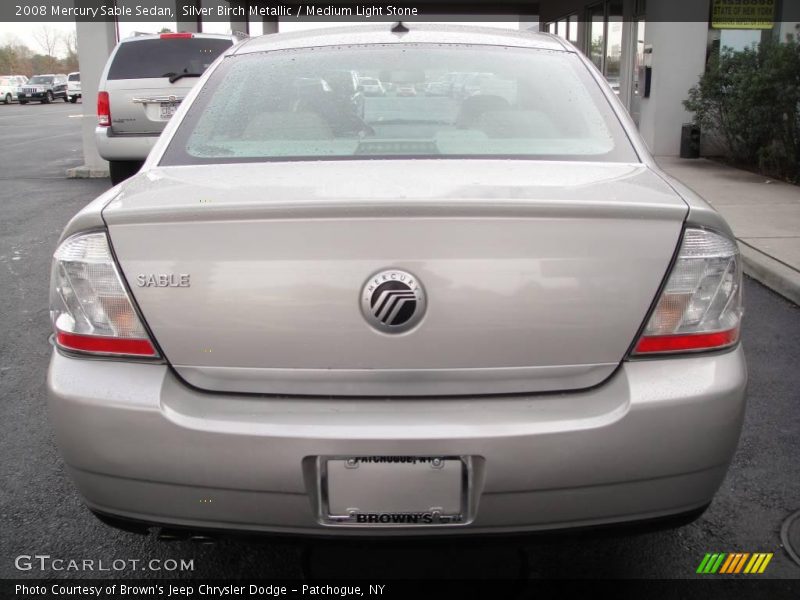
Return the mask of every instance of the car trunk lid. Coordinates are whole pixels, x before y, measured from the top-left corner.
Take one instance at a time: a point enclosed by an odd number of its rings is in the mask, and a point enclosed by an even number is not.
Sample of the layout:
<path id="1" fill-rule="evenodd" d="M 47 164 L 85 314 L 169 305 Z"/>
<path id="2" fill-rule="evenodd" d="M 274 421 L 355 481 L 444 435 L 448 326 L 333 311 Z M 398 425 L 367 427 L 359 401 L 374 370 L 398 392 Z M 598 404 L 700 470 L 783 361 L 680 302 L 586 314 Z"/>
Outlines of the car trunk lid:
<path id="1" fill-rule="evenodd" d="M 474 395 L 579 389 L 598 384 L 608 377 L 626 354 L 648 312 L 676 248 L 688 207 L 660 178 L 643 165 L 533 161 L 383 160 L 249 164 L 155 169 L 134 178 L 104 210 L 116 256 L 146 320 L 166 358 L 183 378 L 197 387 L 212 390 L 276 394 L 366 396 Z M 390 335 L 372 326 L 361 312 L 360 295 L 372 275 L 385 269 L 400 269 L 414 275 L 424 288 L 428 306 L 420 323 L 408 332 Z"/>

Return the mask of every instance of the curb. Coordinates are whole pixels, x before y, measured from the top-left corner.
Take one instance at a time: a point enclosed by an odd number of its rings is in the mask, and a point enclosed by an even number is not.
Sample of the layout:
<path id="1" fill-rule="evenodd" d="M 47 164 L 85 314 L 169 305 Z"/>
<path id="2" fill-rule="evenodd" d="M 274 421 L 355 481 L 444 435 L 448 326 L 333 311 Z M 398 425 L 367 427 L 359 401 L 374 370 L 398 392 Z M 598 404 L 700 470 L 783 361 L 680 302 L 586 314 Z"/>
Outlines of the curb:
<path id="1" fill-rule="evenodd" d="M 72 179 L 97 178 L 105 178 L 109 177 L 109 173 L 108 169 L 102 169 L 92 168 L 85 166 L 81 166 L 79 167 L 71 168 L 66 171 L 67 178 Z"/>
<path id="2" fill-rule="evenodd" d="M 749 245 L 738 238 L 743 265 L 744 273 L 751 277 L 795 304 L 800 306 L 800 272 Z"/>

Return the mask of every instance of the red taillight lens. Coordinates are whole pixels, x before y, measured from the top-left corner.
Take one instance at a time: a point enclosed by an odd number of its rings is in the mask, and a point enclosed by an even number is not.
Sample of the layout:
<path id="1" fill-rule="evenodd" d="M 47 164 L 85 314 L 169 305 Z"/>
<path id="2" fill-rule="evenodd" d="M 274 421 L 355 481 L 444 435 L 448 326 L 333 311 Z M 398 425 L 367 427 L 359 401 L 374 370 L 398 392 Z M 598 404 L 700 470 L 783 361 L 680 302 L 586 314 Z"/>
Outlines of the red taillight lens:
<path id="1" fill-rule="evenodd" d="M 103 126 L 110 126 L 111 120 L 110 105 L 109 94 L 105 91 L 99 91 L 97 98 L 97 109 L 98 125 Z"/>
<path id="2" fill-rule="evenodd" d="M 161 39 L 183 39 L 192 38 L 193 34 L 189 32 L 180 32 L 176 33 L 162 33 L 160 36 Z"/>
<path id="3" fill-rule="evenodd" d="M 61 244 L 54 255 L 51 283 L 50 311 L 57 345 L 66 350 L 95 354 L 120 356 L 157 357 L 157 352 L 134 307 L 117 269 L 104 232 L 92 232 L 72 236 Z"/>
<path id="4" fill-rule="evenodd" d="M 661 353 L 692 352 L 725 348 L 738 342 L 742 312 L 741 297 L 741 272 L 738 248 L 733 240 L 716 232 L 697 228 L 687 228 L 676 260 L 663 291 L 643 333 L 634 349 L 634 355 Z"/>
<path id="5" fill-rule="evenodd" d="M 694 351 L 728 346 L 738 341 L 739 333 L 739 327 L 730 330 L 711 333 L 698 333 L 681 335 L 643 336 L 636 345 L 635 354 L 648 353 Z"/>
<path id="6" fill-rule="evenodd" d="M 157 353 L 149 340 L 139 339 L 129 339 L 109 337 L 71 334 L 56 329 L 56 344 L 65 349 L 93 353 L 117 355 L 131 355 L 155 357 Z"/>

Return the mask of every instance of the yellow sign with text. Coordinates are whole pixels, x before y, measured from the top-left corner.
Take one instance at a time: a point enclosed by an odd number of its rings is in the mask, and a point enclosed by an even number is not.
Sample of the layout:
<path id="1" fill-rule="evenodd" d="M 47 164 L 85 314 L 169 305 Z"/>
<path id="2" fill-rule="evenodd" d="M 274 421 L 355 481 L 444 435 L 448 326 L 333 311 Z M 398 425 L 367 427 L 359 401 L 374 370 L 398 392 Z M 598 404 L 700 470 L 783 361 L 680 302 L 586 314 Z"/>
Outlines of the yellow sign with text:
<path id="1" fill-rule="evenodd" d="M 774 24 L 774 19 L 777 0 L 712 0 L 712 28 L 717 29 L 771 29 Z"/>

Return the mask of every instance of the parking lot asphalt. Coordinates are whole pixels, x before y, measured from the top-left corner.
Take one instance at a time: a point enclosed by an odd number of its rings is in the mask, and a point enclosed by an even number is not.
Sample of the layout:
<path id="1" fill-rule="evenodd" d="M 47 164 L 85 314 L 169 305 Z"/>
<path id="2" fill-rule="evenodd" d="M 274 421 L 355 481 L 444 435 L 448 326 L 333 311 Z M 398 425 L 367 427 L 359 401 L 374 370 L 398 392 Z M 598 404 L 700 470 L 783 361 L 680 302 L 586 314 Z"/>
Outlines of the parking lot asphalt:
<path id="1" fill-rule="evenodd" d="M 80 105 L 58 103 L 50 105 L 0 106 L 0 207 L 0 324 L 0 578 L 33 577 L 151 577 L 266 578 L 335 577 L 414 578 L 463 577 L 584 577 L 691 578 L 706 552 L 775 552 L 764 578 L 800 578 L 800 569 L 780 546 L 780 525 L 800 504 L 800 309 L 753 281 L 745 281 L 746 314 L 743 337 L 750 373 L 748 409 L 743 435 L 730 472 L 711 507 L 700 520 L 679 529 L 635 535 L 508 537 L 495 539 L 382 542 L 275 541 L 269 538 L 223 539 L 210 546 L 187 541 L 169 542 L 110 529 L 96 520 L 83 505 L 67 477 L 54 443 L 46 412 L 45 377 L 49 354 L 48 287 L 50 258 L 61 229 L 73 214 L 109 186 L 108 180 L 67 180 L 63 171 L 80 163 Z M 89 572 L 18 571 L 13 564 L 18 555 L 46 554 L 67 559 L 194 559 L 193 572 L 133 571 Z"/>

